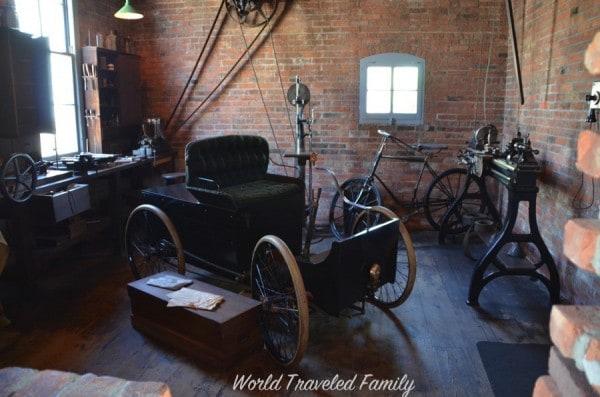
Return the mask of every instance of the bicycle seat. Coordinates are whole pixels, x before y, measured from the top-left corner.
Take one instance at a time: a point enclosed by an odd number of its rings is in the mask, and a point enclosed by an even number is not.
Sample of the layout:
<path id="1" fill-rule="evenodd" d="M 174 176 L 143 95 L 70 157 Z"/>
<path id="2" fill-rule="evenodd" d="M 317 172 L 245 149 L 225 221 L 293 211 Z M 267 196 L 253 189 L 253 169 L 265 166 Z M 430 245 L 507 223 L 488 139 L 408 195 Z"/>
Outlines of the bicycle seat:
<path id="1" fill-rule="evenodd" d="M 429 143 L 420 143 L 422 144 L 417 144 L 411 145 L 412 148 L 416 150 L 443 150 L 448 149 L 448 145 L 443 144 Z"/>
<path id="2" fill-rule="evenodd" d="M 389 137 L 392 135 L 382 130 L 378 130 L 377 132 L 378 134 L 383 136 L 385 137 Z"/>

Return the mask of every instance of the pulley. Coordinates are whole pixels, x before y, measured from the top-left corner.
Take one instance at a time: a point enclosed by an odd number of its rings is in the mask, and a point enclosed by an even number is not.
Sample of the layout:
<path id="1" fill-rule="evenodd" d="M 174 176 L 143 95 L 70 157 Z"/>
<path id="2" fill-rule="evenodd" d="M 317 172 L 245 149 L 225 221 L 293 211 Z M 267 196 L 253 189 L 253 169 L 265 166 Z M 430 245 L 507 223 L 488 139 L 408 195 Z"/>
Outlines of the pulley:
<path id="1" fill-rule="evenodd" d="M 478 128 L 473 132 L 473 135 L 470 144 L 471 147 L 478 150 L 483 150 L 486 144 L 493 145 L 499 143 L 497 142 L 498 130 L 493 124 L 489 124 Z"/>
<path id="2" fill-rule="evenodd" d="M 302 83 L 298 82 L 289 87 L 287 94 L 287 98 L 289 103 L 294 106 L 298 104 L 298 105 L 303 106 L 307 105 L 310 101 L 311 95 L 309 88 Z"/>
<path id="3" fill-rule="evenodd" d="M 252 27 L 260 26 L 266 23 L 272 18 L 276 11 L 278 4 L 278 0 L 226 0 L 226 7 L 229 14 L 234 20 L 241 24 Z"/>

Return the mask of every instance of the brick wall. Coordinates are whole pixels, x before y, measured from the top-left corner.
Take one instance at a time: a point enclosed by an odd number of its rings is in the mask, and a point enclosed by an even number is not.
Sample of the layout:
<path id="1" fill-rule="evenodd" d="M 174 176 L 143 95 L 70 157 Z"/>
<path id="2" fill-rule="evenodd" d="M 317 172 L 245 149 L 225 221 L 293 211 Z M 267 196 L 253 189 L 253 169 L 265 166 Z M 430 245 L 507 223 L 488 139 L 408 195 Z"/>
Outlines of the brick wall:
<path id="1" fill-rule="evenodd" d="M 88 45 L 88 32 L 90 33 L 91 39 L 91 45 L 95 45 L 96 41 L 96 33 L 100 33 L 105 37 L 112 30 L 116 31 L 118 35 L 128 35 L 132 25 L 130 21 L 125 21 L 114 18 L 114 13 L 125 3 L 121 0 L 75 0 L 76 20 L 78 31 L 79 42 L 80 46 Z"/>
<path id="2" fill-rule="evenodd" d="M 463 145 L 472 129 L 484 122 L 483 89 L 490 47 L 491 51 L 487 91 L 487 119 L 501 127 L 505 89 L 506 29 L 505 11 L 502 0 L 439 0 L 435 1 L 339 0 L 300 0 L 284 2 L 286 8 L 276 23 L 273 37 L 286 91 L 293 76 L 299 75 L 310 88 L 313 96 L 312 106 L 317 108 L 315 147 L 321 154 L 321 164 L 334 169 L 342 179 L 363 173 L 370 163 L 378 142 L 377 127 L 358 125 L 359 60 L 375 53 L 402 52 L 417 55 L 426 61 L 425 125 L 417 128 L 385 127 L 410 142 L 430 141 L 447 143 L 452 146 L 436 167 L 443 169 L 455 166 L 456 151 Z M 167 118 L 193 65 L 219 4 L 218 0 L 148 0 L 138 5 L 146 17 L 142 21 L 132 23 L 135 43 L 143 60 L 142 72 L 146 114 Z M 209 135 L 242 133 L 264 135 L 275 148 L 250 65 L 245 63 L 231 80 L 224 91 L 171 140 L 179 154 L 179 167 L 183 166 L 183 147 L 192 139 Z M 223 24 L 205 69 L 186 104 L 188 109 L 193 108 L 235 61 L 244 47 L 238 25 L 228 18 Z M 274 62 L 271 42 L 267 38 L 253 57 L 280 148 L 289 151 L 293 143 Z M 415 164 L 388 163 L 382 166 L 385 179 L 396 189 L 403 189 L 406 198 L 416 175 Z M 319 186 L 330 186 L 329 180 L 324 175 L 316 180 Z M 329 206 L 329 189 L 322 201 L 321 209 Z M 246 29 L 249 42 L 258 29 Z"/>
<path id="3" fill-rule="evenodd" d="M 526 99 L 525 105 L 519 109 L 515 84 L 511 50 L 507 64 L 506 86 L 505 139 L 515 133 L 517 124 L 523 133 L 530 134 L 535 148 L 541 151 L 538 158 L 545 164 L 538 199 L 538 220 L 544 238 L 557 261 L 561 278 L 563 295 L 571 302 L 585 304 L 599 301 L 600 282 L 596 276 L 571 265 L 561 253 L 564 225 L 569 218 L 597 217 L 598 205 L 594 205 L 588 210 L 576 210 L 570 201 L 580 185 L 581 174 L 575 169 L 577 141 L 580 131 L 586 129 L 585 119 L 588 106 L 584 99 L 594 79 L 586 70 L 583 63 L 585 50 L 598 27 L 600 20 L 600 10 L 597 0 L 568 1 L 564 0 L 537 0 L 527 2 L 515 1 L 515 15 L 518 40 L 520 47 L 524 88 Z M 583 201 L 591 201 L 591 180 L 586 176 Z"/>

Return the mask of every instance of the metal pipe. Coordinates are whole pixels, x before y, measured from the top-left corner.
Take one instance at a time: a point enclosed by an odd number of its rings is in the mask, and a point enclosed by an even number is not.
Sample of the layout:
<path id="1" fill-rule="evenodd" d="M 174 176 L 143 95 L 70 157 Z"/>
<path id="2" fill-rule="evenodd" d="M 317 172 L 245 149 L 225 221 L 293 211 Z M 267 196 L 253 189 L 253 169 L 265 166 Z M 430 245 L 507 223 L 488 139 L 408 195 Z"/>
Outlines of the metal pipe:
<path id="1" fill-rule="evenodd" d="M 516 35 L 516 31 L 514 22 L 512 2 L 511 0 L 505 0 L 506 9 L 507 13 L 507 18 L 509 23 L 510 31 L 511 31 L 513 55 L 515 74 L 517 81 L 520 97 L 520 102 L 522 106 L 524 103 L 524 94 L 521 75 L 521 70 L 520 63 L 519 54 Z"/>

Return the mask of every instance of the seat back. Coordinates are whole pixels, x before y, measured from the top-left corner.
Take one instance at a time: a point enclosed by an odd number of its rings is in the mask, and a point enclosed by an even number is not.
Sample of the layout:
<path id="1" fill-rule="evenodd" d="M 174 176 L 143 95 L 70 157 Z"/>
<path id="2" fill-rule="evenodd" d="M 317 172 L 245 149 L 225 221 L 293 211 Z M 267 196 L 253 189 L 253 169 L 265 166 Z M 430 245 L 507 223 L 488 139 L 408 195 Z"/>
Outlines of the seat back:
<path id="1" fill-rule="evenodd" d="M 217 186 L 207 186 L 207 182 L 198 178 L 204 178 L 212 180 L 221 188 L 245 183 L 264 178 L 267 171 L 269 159 L 269 147 L 267 141 L 259 136 L 235 135 L 229 135 L 199 140 L 189 143 L 186 147 L 186 183 L 188 187 L 217 189 Z"/>

